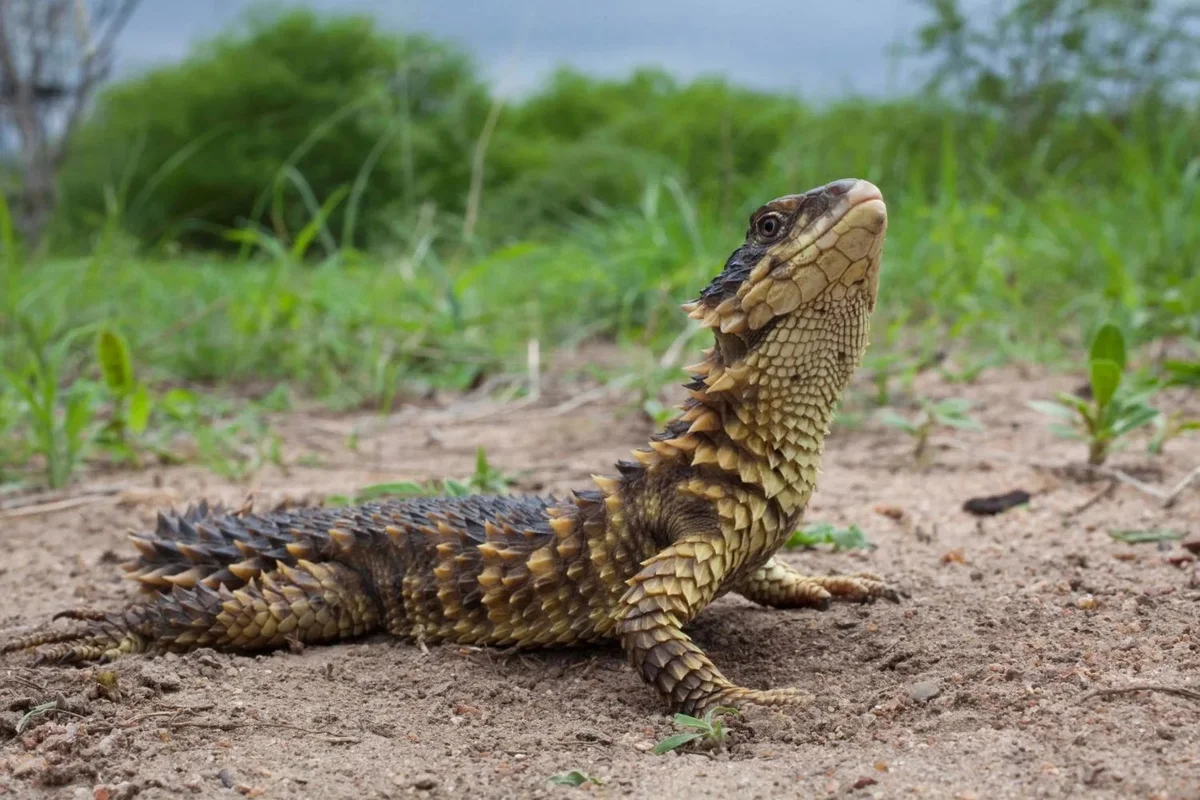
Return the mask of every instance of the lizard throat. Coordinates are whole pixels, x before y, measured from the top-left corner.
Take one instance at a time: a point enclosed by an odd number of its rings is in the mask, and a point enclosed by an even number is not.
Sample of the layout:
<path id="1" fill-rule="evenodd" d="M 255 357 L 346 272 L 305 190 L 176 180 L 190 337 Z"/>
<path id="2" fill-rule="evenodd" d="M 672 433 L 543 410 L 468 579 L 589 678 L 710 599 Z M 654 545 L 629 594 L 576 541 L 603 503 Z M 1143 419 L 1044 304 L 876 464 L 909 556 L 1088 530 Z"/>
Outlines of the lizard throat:
<path id="1" fill-rule="evenodd" d="M 839 397 L 866 348 L 870 308 L 867 300 L 847 300 L 813 302 L 800 313 L 780 317 L 751 342 L 740 336 L 715 332 L 716 342 L 703 361 L 687 368 L 694 376 L 681 414 L 634 454 L 644 468 L 683 461 L 692 468 L 748 488 L 758 488 L 767 499 L 776 501 L 785 515 L 802 508 L 815 486 L 825 437 Z"/>

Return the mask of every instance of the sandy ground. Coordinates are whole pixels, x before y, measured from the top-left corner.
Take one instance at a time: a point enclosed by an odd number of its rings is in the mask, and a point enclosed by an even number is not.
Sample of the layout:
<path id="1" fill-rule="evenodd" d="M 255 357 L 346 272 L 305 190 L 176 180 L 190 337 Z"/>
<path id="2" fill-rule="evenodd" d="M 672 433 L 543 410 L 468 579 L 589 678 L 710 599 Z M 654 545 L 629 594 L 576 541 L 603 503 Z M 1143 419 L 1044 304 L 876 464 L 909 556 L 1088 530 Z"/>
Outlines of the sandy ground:
<path id="1" fill-rule="evenodd" d="M 0 796 L 109 798 L 142 797 L 543 797 L 579 795 L 659 797 L 1200 798 L 1200 701 L 1158 690 L 1094 696 L 1094 689 L 1143 685 L 1200 690 L 1200 578 L 1178 544 L 1122 544 L 1107 535 L 1111 528 L 1200 529 L 1200 485 L 1186 491 L 1171 509 L 1129 486 L 1083 481 L 1040 466 L 1077 460 L 1081 446 L 1054 438 L 1024 401 L 1079 382 L 993 372 L 967 388 L 925 379 L 917 388 L 931 396 L 965 396 L 975 401 L 985 432 L 941 434 L 931 467 L 915 468 L 902 435 L 873 424 L 835 431 L 809 519 L 860 525 L 878 547 L 870 553 L 796 552 L 785 559 L 813 572 L 874 570 L 890 577 L 912 592 L 903 605 L 839 606 L 828 612 L 764 610 L 734 596 L 718 600 L 691 628 L 695 639 L 733 679 L 750 686 L 799 686 L 811 695 L 807 704 L 787 711 L 751 710 L 736 722 L 725 751 L 651 754 L 650 747 L 675 729 L 656 695 L 630 670 L 615 647 L 508 656 L 453 646 L 421 649 L 380 636 L 344 645 L 246 657 L 203 651 L 180 657 L 130 658 L 109 666 L 82 669 L 32 668 L 22 656 L 0 661 Z M 564 415 L 560 396 L 508 413 L 484 406 L 402 410 L 390 418 L 292 414 L 277 420 L 293 460 L 309 453 L 324 466 L 266 470 L 238 486 L 189 467 L 104 476 L 95 482 L 128 487 L 82 506 L 0 522 L 0 641 L 73 606 L 117 607 L 129 593 L 115 562 L 130 554 L 123 533 L 151 524 L 155 508 L 201 497 L 238 503 L 250 489 L 264 502 L 311 493 L 345 493 L 382 480 L 469 475 L 478 444 L 527 491 L 576 487 L 642 441 L 650 428 L 616 400 L 600 398 Z M 1138 441 L 1111 461 L 1162 489 L 1200 462 L 1196 437 L 1152 459 Z M 1021 488 L 1034 495 L 1029 506 L 984 519 L 962 511 L 965 499 Z M 579 788 L 554 785 L 547 778 L 578 768 L 601 782 Z M 19 736 L 13 728 L 28 709 L 57 698 L 61 710 L 33 717 Z M 361 430 L 358 454 L 346 450 L 347 433 Z M 1196 411 L 1198 397 L 1175 396 Z"/>

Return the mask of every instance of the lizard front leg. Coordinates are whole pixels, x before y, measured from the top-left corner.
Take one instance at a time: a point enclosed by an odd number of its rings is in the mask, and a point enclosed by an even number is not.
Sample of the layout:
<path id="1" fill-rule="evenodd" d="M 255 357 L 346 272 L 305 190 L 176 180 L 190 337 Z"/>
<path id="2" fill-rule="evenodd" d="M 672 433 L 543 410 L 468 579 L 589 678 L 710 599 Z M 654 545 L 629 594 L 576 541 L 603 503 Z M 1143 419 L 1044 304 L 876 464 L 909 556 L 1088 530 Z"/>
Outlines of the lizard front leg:
<path id="1" fill-rule="evenodd" d="M 882 597 L 897 603 L 900 598 L 899 592 L 880 577 L 871 573 L 859 573 L 844 575 L 814 576 L 804 575 L 785 563 L 772 558 L 738 585 L 737 592 L 754 603 L 777 608 L 807 608 L 828 609 L 834 599 L 863 602 L 870 602 Z"/>
<path id="2" fill-rule="evenodd" d="M 694 536 L 680 539 L 645 562 L 641 571 L 629 581 L 631 585 L 622 598 L 617 632 L 632 664 L 667 700 L 673 710 L 697 715 L 715 706 L 740 704 L 779 705 L 797 701 L 800 695 L 793 689 L 756 690 L 739 687 L 728 680 L 681 628 L 715 597 L 728 566 L 724 541 L 718 537 Z"/>

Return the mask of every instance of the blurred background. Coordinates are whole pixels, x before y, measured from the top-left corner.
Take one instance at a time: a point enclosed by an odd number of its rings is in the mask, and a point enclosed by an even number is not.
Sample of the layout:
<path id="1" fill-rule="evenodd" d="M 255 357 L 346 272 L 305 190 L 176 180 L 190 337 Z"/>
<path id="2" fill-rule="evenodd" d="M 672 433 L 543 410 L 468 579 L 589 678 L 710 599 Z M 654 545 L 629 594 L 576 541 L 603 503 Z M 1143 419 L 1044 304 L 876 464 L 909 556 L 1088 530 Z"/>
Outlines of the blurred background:
<path id="1" fill-rule="evenodd" d="M 167 441 L 188 430 L 205 458 L 234 474 L 263 455 L 264 413 L 298 404 L 388 411 L 402 398 L 478 388 L 562 347 L 603 340 L 625 349 L 624 369 L 645 413 L 659 417 L 658 389 L 680 377 L 674 357 L 700 347 L 677 304 L 694 297 L 742 239 L 748 214 L 766 200 L 847 176 L 870 178 L 887 196 L 892 222 L 868 371 L 877 403 L 889 400 L 889 384 L 933 365 L 960 381 L 1007 362 L 1069 366 L 1103 320 L 1115 320 L 1134 345 L 1171 340 L 1192 348 L 1200 334 L 1200 7 L 1166 0 L 853 0 L 847 3 L 615 2 L 605 4 L 386 2 L 249 3 L 232 0 L 0 0 L 0 176 L 5 200 L 0 315 L 0 480 L 65 482 L 87 458 L 120 463 L 175 457 Z"/>

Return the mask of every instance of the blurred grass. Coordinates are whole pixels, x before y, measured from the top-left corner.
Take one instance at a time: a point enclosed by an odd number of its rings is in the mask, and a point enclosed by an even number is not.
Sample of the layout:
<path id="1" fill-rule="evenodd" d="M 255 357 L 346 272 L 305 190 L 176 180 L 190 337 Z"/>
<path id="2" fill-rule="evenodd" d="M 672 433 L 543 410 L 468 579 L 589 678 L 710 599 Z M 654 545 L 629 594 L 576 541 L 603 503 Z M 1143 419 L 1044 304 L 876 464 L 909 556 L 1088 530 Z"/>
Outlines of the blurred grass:
<path id="1" fill-rule="evenodd" d="M 719 217 L 698 207 L 672 178 L 648 181 L 639 207 L 575 215 L 551 235 L 514 242 L 456 259 L 420 242 L 381 255 L 334 251 L 315 264 L 270 247 L 244 262 L 197 255 L 163 261 L 101 250 L 87 259 L 55 260 L 19 271 L 5 266 L 12 307 L 52 331 L 103 323 L 127 335 L 137 363 L 157 382 L 243 384 L 286 383 L 335 407 L 380 403 L 401 384 L 466 387 L 483 373 L 516 363 L 530 338 L 560 344 L 597 336 L 659 348 L 679 335 L 686 321 L 676 307 L 703 287 L 741 240 L 748 211 L 771 197 L 846 175 L 874 177 L 870 163 L 824 158 L 814 151 L 808 165 L 789 158 L 797 177 L 745 194 L 738 209 Z M 1029 360 L 1051 359 L 1081 341 L 1107 316 L 1125 320 L 1136 342 L 1171 334 L 1196 334 L 1200 292 L 1200 191 L 1200 159 L 1181 172 L 1159 168 L 1132 138 L 1118 142 L 1113 155 L 1126 161 L 1120 184 L 1088 185 L 1085 167 L 1028 195 L 981 176 L 982 191 L 959 195 L 954 176 L 968 168 L 952 150 L 938 162 L 943 190 L 932 199 L 907 187 L 930 182 L 925 176 L 882 184 L 891 216 L 872 357 L 932 348 Z M 21 341 L 0 337 L 0 357 L 11 358 Z"/>
<path id="2" fill-rule="evenodd" d="M 561 72 L 540 93 L 504 109 L 490 99 L 461 58 L 419 38 L 404 45 L 436 68 L 402 73 L 403 97 L 382 90 L 377 72 L 396 52 L 360 21 L 327 25 L 302 14 L 240 40 L 226 38 L 191 60 L 113 88 L 101 102 L 66 173 L 56 255 L 32 260 L 19 254 L 4 210 L 0 267 L 0 470 L 24 479 L 39 458 L 54 464 L 52 483 L 88 452 L 121 399 L 105 390 L 90 332 L 114 331 L 127 343 L 137 380 L 151 387 L 149 436 L 132 447 L 172 457 L 161 432 L 187 428 L 220 471 L 240 475 L 244 465 L 280 459 L 276 442 L 265 447 L 261 411 L 295 395 L 335 408 L 390 408 L 399 395 L 435 387 L 463 390 L 502 370 L 520 370 L 531 338 L 545 351 L 597 337 L 661 353 L 688 328 L 678 304 L 694 297 L 742 240 L 748 214 L 768 199 L 846 177 L 868 178 L 882 187 L 892 216 L 868 370 L 876 376 L 875 402 L 888 403 L 888 379 L 949 356 L 960 380 L 1008 360 L 1055 362 L 1079 348 L 1106 319 L 1120 323 L 1135 346 L 1162 337 L 1200 337 L 1200 107 L 1147 101 L 1114 114 L 1075 113 L 1052 119 L 1024 138 L 999 114 L 925 97 L 888 101 L 853 99 L 822 108 L 709 80 L 681 85 L 651 70 L 614 83 Z M 222 394 L 268 398 L 245 419 L 205 397 Z M 266 123 L 261 103 L 274 81 L 290 92 Z M 315 70 L 307 54 L 323 46 L 334 60 Z M 248 58 L 257 78 L 239 85 Z"/>

